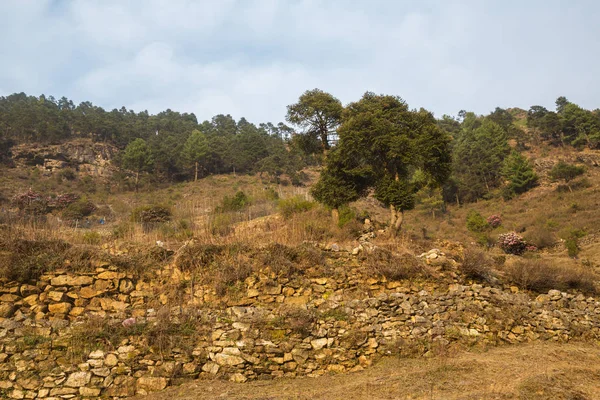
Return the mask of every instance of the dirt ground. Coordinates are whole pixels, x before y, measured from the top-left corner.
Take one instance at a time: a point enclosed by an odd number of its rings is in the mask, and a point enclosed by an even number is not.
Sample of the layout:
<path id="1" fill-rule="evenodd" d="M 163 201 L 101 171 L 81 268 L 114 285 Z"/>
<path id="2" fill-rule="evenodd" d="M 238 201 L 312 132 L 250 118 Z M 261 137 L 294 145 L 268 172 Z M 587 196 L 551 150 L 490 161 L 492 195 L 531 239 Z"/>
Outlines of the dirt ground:
<path id="1" fill-rule="evenodd" d="M 470 399 L 575 400 L 600 399 L 600 346 L 580 343 L 569 344 L 538 343 L 525 345 L 499 347 L 484 351 L 466 351 L 440 357 L 412 359 L 386 358 L 372 368 L 359 372 L 308 378 L 284 379 L 269 381 L 256 381 L 240 384 L 217 380 L 199 380 L 142 398 L 148 400 L 201 399 L 277 400 L 324 399 L 330 400 L 387 399 L 420 399 L 435 400 Z"/>

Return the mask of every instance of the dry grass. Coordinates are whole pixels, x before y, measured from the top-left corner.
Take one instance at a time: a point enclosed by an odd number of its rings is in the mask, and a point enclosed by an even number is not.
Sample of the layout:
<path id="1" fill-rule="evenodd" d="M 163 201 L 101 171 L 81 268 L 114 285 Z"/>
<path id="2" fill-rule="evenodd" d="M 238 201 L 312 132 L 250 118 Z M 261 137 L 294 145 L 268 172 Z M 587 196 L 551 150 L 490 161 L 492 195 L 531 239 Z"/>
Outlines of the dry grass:
<path id="1" fill-rule="evenodd" d="M 537 259 L 520 259 L 506 266 L 505 270 L 506 278 L 523 288 L 541 293 L 545 293 L 549 290 L 554 289 L 563 291 L 575 289 L 590 294 L 598 294 L 597 284 L 598 276 L 588 268 L 573 264 L 569 266 L 556 264 L 549 260 Z"/>
<path id="2" fill-rule="evenodd" d="M 431 272 L 418 260 L 412 255 L 408 253 L 396 254 L 389 250 L 381 248 L 377 248 L 361 257 L 365 266 L 370 273 L 377 275 L 381 275 L 385 277 L 389 280 L 397 280 L 412 279 L 417 277 L 430 276 Z"/>
<path id="3" fill-rule="evenodd" d="M 472 400 L 479 399 L 502 400 L 511 399 L 534 400 L 551 399 L 568 400 L 591 400 L 600 398 L 600 349 L 592 344 L 539 344 L 493 348 L 485 352 L 461 352 L 454 354 L 442 354 L 429 358 L 387 358 L 374 367 L 362 372 L 323 376 L 316 378 L 292 378 L 267 382 L 259 381 L 242 384 L 236 384 L 220 381 L 198 381 L 144 397 L 148 400 L 178 399 L 185 400 L 199 399 L 214 400 L 223 398 L 243 400 L 306 400 L 310 399 L 347 400 L 419 399 L 424 400 Z"/>
<path id="4" fill-rule="evenodd" d="M 465 277 L 486 282 L 490 282 L 494 276 L 494 269 L 493 267 L 494 263 L 490 256 L 480 249 L 470 247 L 472 248 L 466 248 L 463 252 L 462 261 L 458 267 Z"/>

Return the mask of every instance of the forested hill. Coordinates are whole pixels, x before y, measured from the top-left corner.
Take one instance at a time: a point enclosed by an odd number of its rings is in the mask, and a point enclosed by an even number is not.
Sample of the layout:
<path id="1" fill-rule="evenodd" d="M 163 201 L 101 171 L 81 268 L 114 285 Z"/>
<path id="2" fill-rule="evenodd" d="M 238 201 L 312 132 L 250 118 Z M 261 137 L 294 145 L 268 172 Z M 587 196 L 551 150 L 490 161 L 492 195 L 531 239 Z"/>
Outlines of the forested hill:
<path id="1" fill-rule="evenodd" d="M 20 93 L 0 98 L 0 160 L 8 157 L 11 146 L 25 143 L 54 144 L 82 137 L 113 144 L 122 149 L 135 142 L 134 150 L 147 153 L 148 157 L 136 166 L 127 168 L 166 177 L 170 180 L 178 180 L 194 174 L 196 167 L 199 163 L 199 174 L 237 172 L 265 172 L 277 175 L 284 173 L 293 175 L 310 160 L 285 143 L 291 135 L 292 129 L 282 123 L 275 125 L 268 123 L 256 125 L 243 118 L 236 122 L 230 115 L 216 115 L 209 121 L 199 122 L 194 114 L 180 113 L 169 109 L 154 115 L 144 111 L 137 113 L 124 107 L 108 111 L 89 102 L 76 105 L 70 100 L 64 97 L 57 100 L 51 96 L 30 96 Z"/>
<path id="2" fill-rule="evenodd" d="M 506 188 L 506 196 L 517 194 L 535 185 L 536 178 L 530 175 L 530 153 L 525 151 L 532 146 L 566 146 L 575 149 L 600 149 L 600 110 L 589 111 L 562 97 L 557 98 L 555 112 L 534 104 L 529 110 L 497 108 L 487 116 L 461 110 L 457 117 L 443 116 L 437 119 L 425 110 L 408 112 L 408 106 L 401 98 L 394 96 L 378 97 L 368 91 L 363 99 L 386 99 L 381 105 L 358 112 L 361 101 L 344 105 L 331 94 L 315 89 L 303 93 L 296 104 L 287 105 L 286 121 L 291 125 L 266 123 L 256 125 L 243 118 L 237 121 L 229 115 L 218 114 L 209 121 L 199 122 L 195 115 L 168 110 L 152 115 L 145 111 L 137 113 L 124 107 L 108 111 L 89 102 L 76 105 L 68 98 L 36 97 L 20 93 L 0 98 L 0 163 L 10 161 L 11 147 L 20 144 L 54 144 L 77 138 L 90 138 L 94 141 L 114 144 L 121 150 L 115 164 L 137 175 L 145 174 L 159 181 L 174 181 L 196 179 L 209 174 L 237 172 L 242 173 L 264 173 L 277 181 L 281 175 L 288 175 L 293 183 L 301 183 L 299 171 L 308 165 L 321 163 L 323 152 L 330 148 L 330 135 L 337 133 L 341 142 L 348 142 L 352 135 L 382 135 L 378 143 L 387 143 L 397 134 L 404 135 L 391 128 L 397 121 L 382 131 L 369 131 L 362 122 L 357 124 L 356 114 L 366 121 L 390 113 L 390 104 L 397 104 L 402 124 L 406 118 L 432 120 L 434 125 L 446 135 L 451 160 L 449 177 L 438 189 L 444 201 L 471 201 L 491 195 L 496 189 Z M 358 151 L 345 169 L 347 173 L 358 159 L 365 161 L 365 155 Z M 342 160 L 332 151 L 332 162 Z M 391 154 L 373 154 L 378 160 Z M 352 145 L 348 154 L 361 150 Z M 406 176 L 407 182 L 417 178 Z"/>

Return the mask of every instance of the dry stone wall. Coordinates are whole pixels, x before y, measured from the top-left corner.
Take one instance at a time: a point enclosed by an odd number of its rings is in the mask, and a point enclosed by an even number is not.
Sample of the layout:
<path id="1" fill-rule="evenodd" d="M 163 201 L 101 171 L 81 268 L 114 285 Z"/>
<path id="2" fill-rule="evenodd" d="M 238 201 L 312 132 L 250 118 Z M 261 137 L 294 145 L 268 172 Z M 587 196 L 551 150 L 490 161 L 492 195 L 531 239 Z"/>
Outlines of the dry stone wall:
<path id="1" fill-rule="evenodd" d="M 361 370 L 383 355 L 418 350 L 426 354 L 456 342 L 491 344 L 526 342 L 536 340 L 568 341 L 574 338 L 598 339 L 600 331 L 600 303 L 597 299 L 554 291 L 535 297 L 512 288 L 488 287 L 478 285 L 391 282 L 350 272 L 342 276 L 275 280 L 269 273 L 254 275 L 246 280 L 240 293 L 226 303 L 219 301 L 212 288 L 205 286 L 176 285 L 185 280 L 185 274 L 176 270 L 163 271 L 156 281 L 137 281 L 133 275 L 102 266 L 93 273 L 76 275 L 58 272 L 44 276 L 34 285 L 5 282 L 0 288 L 0 393 L 8 399 L 35 399 L 123 398 L 160 390 L 188 379 L 218 377 L 238 382 L 255 379 L 317 375 Z M 150 345 L 143 329 L 161 322 L 161 312 L 174 322 L 192 314 L 207 322 L 199 331 L 191 348 L 174 345 L 161 349 Z M 86 328 L 90 318 L 113 322 L 128 334 L 114 347 L 99 341 L 97 347 L 79 355 L 74 349 L 78 346 L 74 332 Z M 170 296 L 165 291 L 165 282 L 174 282 L 177 289 Z M 179 304 L 171 301 L 179 293 Z"/>

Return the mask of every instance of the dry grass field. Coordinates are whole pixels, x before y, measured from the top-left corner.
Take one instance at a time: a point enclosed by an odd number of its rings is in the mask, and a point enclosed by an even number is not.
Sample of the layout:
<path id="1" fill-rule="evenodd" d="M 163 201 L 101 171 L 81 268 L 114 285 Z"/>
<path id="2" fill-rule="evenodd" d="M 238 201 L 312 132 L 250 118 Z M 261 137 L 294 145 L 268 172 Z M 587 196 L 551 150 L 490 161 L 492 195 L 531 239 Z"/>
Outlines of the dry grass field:
<path id="1" fill-rule="evenodd" d="M 165 400 L 169 399 L 192 400 L 234 399 L 245 400 L 355 400 L 370 399 L 374 400 L 409 399 L 438 400 L 512 399 L 531 400 L 551 399 L 556 400 L 591 400 L 600 398 L 600 347 L 590 344 L 575 344 L 536 343 L 527 345 L 499 347 L 483 351 L 462 352 L 429 358 L 404 359 L 387 357 L 374 367 L 367 370 L 348 374 L 328 375 L 315 378 L 297 378 L 239 384 L 222 381 L 197 381 L 142 398 L 149 400 Z"/>

